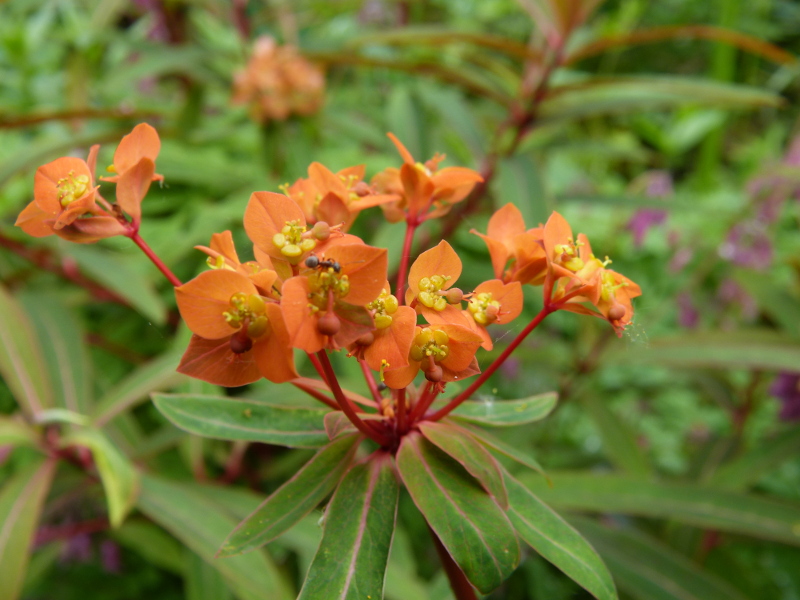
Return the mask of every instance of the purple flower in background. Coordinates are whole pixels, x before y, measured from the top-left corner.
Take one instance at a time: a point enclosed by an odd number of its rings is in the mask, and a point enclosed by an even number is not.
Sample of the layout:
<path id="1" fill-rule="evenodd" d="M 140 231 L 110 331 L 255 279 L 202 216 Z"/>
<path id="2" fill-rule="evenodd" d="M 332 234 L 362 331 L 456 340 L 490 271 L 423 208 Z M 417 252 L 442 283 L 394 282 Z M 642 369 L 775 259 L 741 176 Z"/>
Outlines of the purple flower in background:
<path id="1" fill-rule="evenodd" d="M 678 320 L 681 327 L 689 329 L 693 329 L 696 328 L 699 322 L 699 313 L 694 304 L 689 293 L 687 292 L 682 292 L 677 298 L 677 302 L 679 311 Z"/>
<path id="2" fill-rule="evenodd" d="M 100 547 L 100 555 L 102 564 L 105 571 L 112 573 L 120 573 L 122 569 L 120 550 L 119 546 L 113 540 L 104 540 Z"/>
<path id="3" fill-rule="evenodd" d="M 634 237 L 634 245 L 639 248 L 643 243 L 646 235 L 650 228 L 661 224 L 666 220 L 667 214 L 666 210 L 651 208 L 638 209 L 626 226 L 631 231 Z M 643 174 L 631 186 L 634 192 L 642 188 L 645 196 L 656 198 L 664 198 L 673 195 L 673 183 L 670 174 L 665 171 L 654 171 Z"/>
<path id="4" fill-rule="evenodd" d="M 781 409 L 779 414 L 779 418 L 784 421 L 796 421 L 800 420 L 800 373 L 783 372 L 778 374 L 769 390 L 770 394 L 777 398 L 781 401 Z"/>
<path id="5" fill-rule="evenodd" d="M 92 552 L 91 536 L 87 533 L 79 533 L 69 537 L 62 551 L 61 558 L 64 562 L 72 562 L 85 563 L 91 560 Z"/>
<path id="6" fill-rule="evenodd" d="M 747 221 L 735 225 L 730 231 L 725 241 L 719 248 L 719 253 L 722 258 L 743 267 L 759 270 L 769 268 L 773 258 L 773 248 L 766 225 L 759 221 Z"/>

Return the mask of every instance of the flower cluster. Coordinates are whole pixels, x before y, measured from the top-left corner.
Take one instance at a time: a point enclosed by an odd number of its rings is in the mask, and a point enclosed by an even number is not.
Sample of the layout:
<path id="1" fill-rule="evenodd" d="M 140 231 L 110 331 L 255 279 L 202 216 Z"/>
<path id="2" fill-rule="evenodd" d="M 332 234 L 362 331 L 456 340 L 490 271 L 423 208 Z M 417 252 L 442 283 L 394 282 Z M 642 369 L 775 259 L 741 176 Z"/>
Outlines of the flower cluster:
<path id="1" fill-rule="evenodd" d="M 158 135 L 143 123 L 121 141 L 107 180 L 117 184 L 117 204 L 111 205 L 100 197 L 93 176 L 98 147 L 92 147 L 88 161 L 64 157 L 38 169 L 34 198 L 17 223 L 34 236 L 56 234 L 82 243 L 121 233 L 135 240 L 176 287 L 177 308 L 193 334 L 178 371 L 223 387 L 241 386 L 263 378 L 278 383 L 290 381 L 329 405 L 339 407 L 360 430 L 383 445 L 392 445 L 420 419 L 438 419 L 473 393 L 545 316 L 559 309 L 605 318 L 620 335 L 633 319 L 632 299 L 642 293 L 636 283 L 608 268 L 611 260 L 596 258 L 585 235 L 574 236 L 567 221 L 555 211 L 545 224 L 528 230 L 518 209 L 509 203 L 491 216 L 486 234 L 474 231 L 488 246 L 495 277 L 467 291 L 457 286 L 463 263 L 454 249 L 444 239 L 409 263 L 415 229 L 425 221 L 442 216 L 471 193 L 483 179 L 477 172 L 461 167 L 438 168 L 444 156 L 438 155 L 424 163 L 417 162 L 395 136 L 389 134 L 404 162 L 399 168 L 389 167 L 366 182 L 364 165 L 335 172 L 316 162 L 309 167 L 308 176 L 282 188 L 283 193 L 260 191 L 251 195 L 244 214 L 244 228 L 252 244 L 254 260 L 241 262 L 229 231 L 213 235 L 209 246 L 197 247 L 207 255 L 208 270 L 182 285 L 138 237 L 141 201 L 156 175 L 154 161 L 159 149 Z M 362 210 L 380 205 L 389 221 L 406 223 L 405 241 L 395 286 L 389 281 L 387 250 L 369 245 L 348 230 Z M 523 285 L 543 286 L 543 309 L 482 374 L 476 355 L 479 348 L 492 349 L 491 327 L 509 325 L 523 310 Z M 337 382 L 326 352 L 341 350 L 360 363 L 373 396 L 373 415 L 362 421 L 359 411 Z M 432 416 L 425 412 L 448 383 L 480 375 L 467 389 Z M 295 362 L 295 349 L 307 353 L 322 379 L 322 389 L 333 393 L 333 401 L 299 375 Z M 413 386 L 420 372 L 424 375 L 423 385 Z M 376 380 L 391 391 L 386 398 Z"/>
<path id="2" fill-rule="evenodd" d="M 290 114 L 307 115 L 315 113 L 320 109 L 324 101 L 325 80 L 321 70 L 301 56 L 293 46 L 278 46 L 273 38 L 264 35 L 255 42 L 253 53 L 245 69 L 235 75 L 232 102 L 239 104 L 247 104 L 250 108 L 253 119 L 259 122 L 266 122 L 272 120 L 285 120 Z"/>

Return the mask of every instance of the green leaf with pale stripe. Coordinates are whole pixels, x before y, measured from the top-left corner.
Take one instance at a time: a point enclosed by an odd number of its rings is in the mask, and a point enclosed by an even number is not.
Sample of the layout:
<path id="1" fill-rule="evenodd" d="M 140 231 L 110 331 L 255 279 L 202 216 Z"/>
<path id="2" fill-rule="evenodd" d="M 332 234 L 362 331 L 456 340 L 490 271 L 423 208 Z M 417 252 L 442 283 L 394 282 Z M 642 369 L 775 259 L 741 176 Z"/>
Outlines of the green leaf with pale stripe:
<path id="1" fill-rule="evenodd" d="M 0 575 L 0 599 L 5 600 L 16 600 L 19 596 L 24 580 L 34 534 L 38 523 L 44 501 L 50 488 L 57 462 L 49 459 L 29 465 L 4 482 L 0 492 Z"/>
<path id="2" fill-rule="evenodd" d="M 462 420 L 480 424 L 485 426 L 500 427 L 529 424 L 543 419 L 549 415 L 555 407 L 557 400 L 557 393 L 551 392 L 517 400 L 500 400 L 496 399 L 479 401 L 465 401 L 451 412 L 451 416 Z"/>
<path id="3" fill-rule="evenodd" d="M 8 445 L 15 446 L 34 446 L 38 445 L 39 437 L 36 431 L 29 426 L 25 421 L 6 415 L 0 415 L 0 446 Z"/>
<path id="4" fill-rule="evenodd" d="M 87 447 L 91 452 L 102 482 L 108 506 L 110 523 L 114 527 L 119 527 L 135 504 L 139 488 L 139 475 L 133 465 L 101 431 L 94 429 L 85 428 L 77 430 L 65 437 L 61 442 L 65 446 L 77 445 Z"/>
<path id="5" fill-rule="evenodd" d="M 455 460 L 471 474 L 497 502 L 502 509 L 508 509 L 508 498 L 499 465 L 492 455 L 473 437 L 465 430 L 453 424 L 422 421 L 419 425 L 420 432 L 431 442 Z"/>
<path id="6" fill-rule="evenodd" d="M 234 519 L 226 514 L 213 503 L 196 494 L 192 489 L 178 483 L 143 473 L 141 493 L 138 500 L 138 506 L 145 515 L 171 533 L 191 550 L 199 555 L 210 567 L 218 570 L 236 595 L 243 600 L 262 600 L 266 598 L 278 600 L 289 600 L 295 597 L 276 565 L 264 551 L 258 551 L 246 555 L 219 559 L 215 558 L 216 549 L 235 524 Z"/>
<path id="7" fill-rule="evenodd" d="M 289 406 L 230 397 L 193 394 L 173 394 L 153 393 L 152 398 L 159 411 L 176 426 L 183 430 L 200 436 L 226 440 L 239 440 L 302 448 L 313 448 L 325 445 L 330 440 L 325 430 L 324 419 L 331 409 Z"/>
<path id="8" fill-rule="evenodd" d="M 360 435 L 351 434 L 339 437 L 318 451 L 308 463 L 271 495 L 229 535 L 219 550 L 219 556 L 224 557 L 252 551 L 278 537 L 310 512 L 326 497 L 333 491 L 350 464 L 361 439 Z"/>
<path id="9" fill-rule="evenodd" d="M 232 600 L 232 596 L 222 575 L 216 570 L 210 569 L 202 558 L 190 550 L 185 550 L 184 574 L 185 594 L 185 600 Z"/>
<path id="10" fill-rule="evenodd" d="M 726 582 L 655 538 L 630 527 L 622 529 L 606 527 L 590 519 L 573 516 L 568 519 L 592 544 L 603 557 L 620 588 L 637 600 L 748 600 L 745 596 Z"/>
<path id="11" fill-rule="evenodd" d="M 24 413 L 30 418 L 42 410 L 53 406 L 51 385 L 44 363 L 44 356 L 36 341 L 35 330 L 17 301 L 2 287 L 0 287 L 0 374 Z"/>
<path id="12" fill-rule="evenodd" d="M 308 572 L 298 600 L 361 600 L 367 598 L 382 599 L 388 557 L 395 526 L 399 489 L 391 455 L 378 451 L 365 462 L 353 466 L 343 478 L 326 510 L 324 531 L 321 543 Z"/>
<path id="13" fill-rule="evenodd" d="M 498 587 L 513 571 L 519 563 L 520 554 L 519 543 L 507 516 L 476 481 L 455 461 L 418 433 L 413 432 L 404 437 L 396 457 L 399 473 L 415 504 L 470 582 L 484 594 Z"/>
<path id="14" fill-rule="evenodd" d="M 648 479 L 630 476 L 564 472 L 550 473 L 553 484 L 551 489 L 538 478 L 522 475 L 520 480 L 547 503 L 563 509 L 636 515 L 646 517 L 670 519 L 703 528 L 735 533 L 800 546 L 800 503 L 778 501 L 759 496 L 689 484 L 656 482 Z"/>
<path id="15" fill-rule="evenodd" d="M 478 426 L 467 424 L 461 426 L 479 441 L 488 447 L 545 476 L 547 475 L 541 465 L 531 456 L 527 452 L 516 447 L 490 434 Z M 449 418 L 442 421 L 449 422 Z"/>
<path id="16" fill-rule="evenodd" d="M 602 560 L 588 542 L 569 524 L 518 481 L 506 473 L 505 478 L 510 504 L 508 515 L 519 536 L 542 556 L 591 593 L 600 600 L 614 600 L 618 598 L 613 580 Z"/>

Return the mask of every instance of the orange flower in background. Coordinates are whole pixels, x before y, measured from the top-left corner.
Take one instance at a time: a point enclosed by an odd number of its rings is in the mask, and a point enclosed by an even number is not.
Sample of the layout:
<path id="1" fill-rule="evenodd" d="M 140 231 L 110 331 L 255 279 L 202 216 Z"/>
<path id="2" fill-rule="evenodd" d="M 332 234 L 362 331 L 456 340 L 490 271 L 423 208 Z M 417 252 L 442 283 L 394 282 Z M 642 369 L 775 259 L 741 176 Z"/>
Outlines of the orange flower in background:
<path id="1" fill-rule="evenodd" d="M 317 257 L 317 266 L 308 269 L 303 273 L 284 282 L 281 291 L 281 305 L 292 345 L 307 352 L 316 352 L 324 348 L 336 349 L 348 346 L 360 337 L 374 329 L 372 317 L 366 307 L 380 295 L 387 275 L 387 250 L 362 244 L 335 245 L 327 250 L 325 255 Z"/>
<path id="2" fill-rule="evenodd" d="M 484 180 L 476 171 L 463 167 L 447 167 L 439 170 L 439 164 L 446 156 L 437 155 L 425 163 L 417 163 L 405 147 L 392 133 L 387 133 L 405 162 L 400 169 L 387 168 L 372 179 L 373 186 L 381 193 L 399 195 L 400 199 L 382 204 L 386 218 L 391 222 L 396 222 L 406 219 L 412 219 L 420 222 L 446 214 L 452 206 L 467 197 L 477 183 Z"/>
<path id="3" fill-rule="evenodd" d="M 458 320 L 457 316 L 460 311 L 460 303 L 463 295 L 460 289 L 452 287 L 462 272 L 462 262 L 448 242 L 442 240 L 437 246 L 421 254 L 409 269 L 408 286 L 405 297 L 407 305 L 412 306 L 425 317 L 433 315 L 437 322 Z"/>
<path id="4" fill-rule="evenodd" d="M 322 164 L 315 162 L 308 167 L 308 179 L 299 179 L 292 185 L 281 189 L 302 208 L 308 223 L 312 224 L 321 221 L 334 224 L 342 224 L 342 230 L 347 231 L 362 210 L 396 200 L 399 196 L 392 194 L 378 194 L 364 181 L 365 165 L 360 165 L 346 168 L 334 174 Z"/>
<path id="5" fill-rule="evenodd" d="M 245 69 L 234 76 L 232 103 L 237 104 L 249 104 L 252 119 L 262 123 L 272 120 L 285 120 L 290 114 L 307 115 L 317 112 L 323 106 L 325 82 L 322 70 L 301 56 L 296 48 L 288 45 L 278 46 L 272 37 L 262 36 L 257 39 L 254 45 L 253 53 Z"/>
<path id="6" fill-rule="evenodd" d="M 190 282 L 176 288 L 176 298 L 181 315 L 189 328 L 195 335 L 180 363 L 178 371 L 214 384 L 231 387 L 244 385 L 265 377 L 276 384 L 297 378 L 288 334 L 279 305 L 261 295 L 253 282 L 243 274 L 225 269 L 203 272 Z"/>
<path id="7" fill-rule="evenodd" d="M 384 371 L 384 383 L 394 389 L 400 389 L 409 385 L 421 369 L 425 374 L 427 380 L 434 382 L 446 382 L 458 380 L 480 373 L 475 357 L 475 353 L 482 343 L 481 337 L 466 327 L 452 324 L 433 324 L 425 327 L 416 327 L 409 354 L 409 366 Z"/>
<path id="8" fill-rule="evenodd" d="M 470 232 L 482 238 L 487 245 L 496 277 L 506 282 L 518 281 L 524 284 L 540 285 L 544 281 L 547 271 L 547 260 L 543 242 L 543 232 L 542 227 L 526 230 L 521 211 L 509 202 L 493 214 L 489 221 L 486 235 L 482 234 L 473 229 Z"/>
<path id="9" fill-rule="evenodd" d="M 92 146 L 87 161 L 71 157 L 63 157 L 37 168 L 34 185 L 34 199 L 20 214 L 15 224 L 28 234 L 35 237 L 58 236 L 68 240 L 83 243 L 92 243 L 104 238 L 125 234 L 125 228 L 117 218 L 99 207 L 96 203 L 98 196 L 93 177 L 99 146 Z"/>

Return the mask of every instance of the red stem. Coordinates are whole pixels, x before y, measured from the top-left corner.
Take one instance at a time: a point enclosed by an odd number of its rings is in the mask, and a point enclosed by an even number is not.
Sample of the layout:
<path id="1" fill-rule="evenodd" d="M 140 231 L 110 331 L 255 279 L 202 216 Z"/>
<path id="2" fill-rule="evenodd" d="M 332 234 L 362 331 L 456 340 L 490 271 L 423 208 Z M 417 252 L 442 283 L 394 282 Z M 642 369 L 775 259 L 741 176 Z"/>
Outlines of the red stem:
<path id="1" fill-rule="evenodd" d="M 390 440 L 386 436 L 369 426 L 358 417 L 355 406 L 350 399 L 345 396 L 333 370 L 332 366 L 325 350 L 320 350 L 317 355 L 325 374 L 329 386 L 340 408 L 357 429 L 380 445 L 386 447 L 390 446 Z"/>
<path id="2" fill-rule="evenodd" d="M 300 382 L 294 381 L 290 381 L 294 386 L 310 395 L 310 396 L 323 403 L 335 410 L 339 410 L 339 406 L 332 400 L 319 391 Z"/>
<path id="3" fill-rule="evenodd" d="M 423 391 L 419 396 L 412 410 L 409 415 L 408 421 L 410 425 L 416 422 L 425 412 L 432 402 L 432 400 L 437 395 L 432 393 L 435 384 L 428 382 Z"/>
<path id="4" fill-rule="evenodd" d="M 444 407 L 426 419 L 433 421 L 437 421 L 448 414 L 471 396 L 505 361 L 530 333 L 552 312 L 557 310 L 558 306 L 547 304 L 545 306 L 504 350 L 486 370 L 482 372 L 474 382 L 466 389 L 454 398 Z"/>
<path id="5" fill-rule="evenodd" d="M 400 265 L 398 269 L 397 282 L 395 293 L 396 293 L 400 305 L 405 305 L 405 297 L 404 288 L 406 284 L 406 280 L 409 262 L 410 259 L 414 235 L 419 223 L 416 218 L 409 216 L 406 221 L 407 225 L 402 252 Z"/>
<path id="6" fill-rule="evenodd" d="M 315 355 L 311 353 L 307 353 L 308 358 L 314 367 L 323 382 L 328 383 L 323 369 L 321 364 Z"/>
<path id="7" fill-rule="evenodd" d="M 182 285 L 182 283 L 161 260 L 149 246 L 141 237 L 137 231 L 134 231 L 129 237 L 148 257 L 153 263 L 170 282 L 174 287 L 178 287 Z"/>
<path id="8" fill-rule="evenodd" d="M 406 430 L 406 388 L 403 388 L 397 391 L 396 409 L 397 427 L 398 433 L 403 434 Z"/>
<path id="9" fill-rule="evenodd" d="M 360 360 L 358 361 L 367 384 L 374 400 L 380 407 L 382 397 L 378 389 L 377 384 L 370 368 L 364 360 Z"/>

